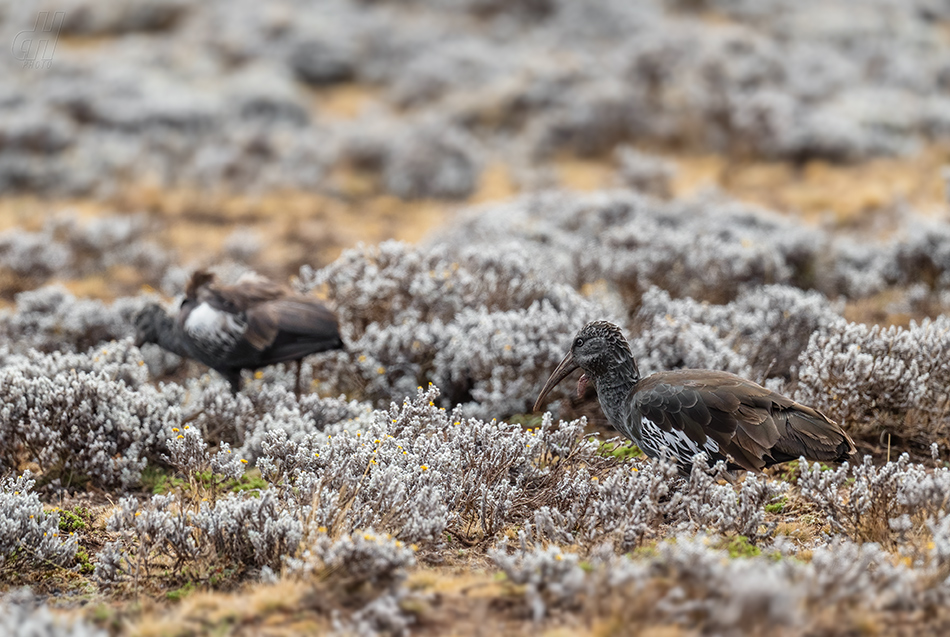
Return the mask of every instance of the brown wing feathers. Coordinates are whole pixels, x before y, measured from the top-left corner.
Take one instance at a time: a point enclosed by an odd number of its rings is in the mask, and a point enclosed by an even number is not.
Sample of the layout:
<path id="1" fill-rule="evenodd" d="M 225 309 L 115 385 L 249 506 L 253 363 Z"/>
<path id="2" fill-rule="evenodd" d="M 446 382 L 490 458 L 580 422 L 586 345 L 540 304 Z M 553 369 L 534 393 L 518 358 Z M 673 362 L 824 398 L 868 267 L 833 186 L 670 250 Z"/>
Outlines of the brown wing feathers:
<path id="1" fill-rule="evenodd" d="M 804 456 L 818 460 L 842 460 L 855 451 L 848 436 L 832 421 L 816 410 L 800 404 L 756 384 L 730 374 L 705 370 L 683 370 L 656 374 L 640 382 L 635 391 L 638 412 L 664 430 L 679 429 L 700 446 L 710 437 L 742 468 L 754 470 Z"/>
<path id="2" fill-rule="evenodd" d="M 285 287 L 256 275 L 244 275 L 234 285 L 226 286 L 218 284 L 214 275 L 200 270 L 193 275 L 186 288 L 186 296 L 200 303 L 204 302 L 219 310 L 242 315 L 248 324 L 243 336 L 256 350 L 263 350 L 272 345 L 281 332 L 291 339 L 294 335 L 304 338 L 313 337 L 330 339 L 337 335 L 337 321 L 332 312 L 315 300 L 295 294 Z"/>

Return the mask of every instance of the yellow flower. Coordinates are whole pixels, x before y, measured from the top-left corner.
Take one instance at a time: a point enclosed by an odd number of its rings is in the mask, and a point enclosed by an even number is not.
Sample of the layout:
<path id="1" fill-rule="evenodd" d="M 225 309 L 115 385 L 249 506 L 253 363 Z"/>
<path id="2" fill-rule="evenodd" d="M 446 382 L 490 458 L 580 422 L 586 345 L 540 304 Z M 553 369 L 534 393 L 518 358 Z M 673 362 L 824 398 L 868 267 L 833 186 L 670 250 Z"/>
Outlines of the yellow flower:
<path id="1" fill-rule="evenodd" d="M 327 527 L 323 526 L 322 526 L 318 528 L 318 532 L 322 533 L 326 533 L 327 531 Z"/>
<path id="2" fill-rule="evenodd" d="M 247 460 L 242 458 L 241 460 L 240 458 L 240 462 L 244 464 L 247 464 L 248 462 Z"/>
<path id="3" fill-rule="evenodd" d="M 371 534 L 368 533 L 364 535 L 364 539 L 368 541 L 372 541 L 375 540 L 375 537 Z"/>
<path id="4" fill-rule="evenodd" d="M 563 556 L 560 554 L 559 554 L 555 556 L 555 558 L 557 561 L 561 561 L 563 560 Z"/>
<path id="5" fill-rule="evenodd" d="M 190 426 L 186 425 L 185 424 L 184 429 L 189 429 L 189 427 Z"/>
<path id="6" fill-rule="evenodd" d="M 593 481 L 597 481 L 600 479 L 596 476 L 594 476 L 590 479 Z"/>
<path id="7" fill-rule="evenodd" d="M 358 358 L 358 361 L 361 362 L 365 362 L 366 360 L 366 356 L 361 354 Z"/>
<path id="8" fill-rule="evenodd" d="M 314 455 L 315 457 L 319 457 L 319 453 L 315 452 Z"/>
<path id="9" fill-rule="evenodd" d="M 180 430 L 179 428 L 175 427 L 171 429 L 174 433 L 178 433 Z"/>
<path id="10" fill-rule="evenodd" d="M 260 370 L 254 373 L 254 378 L 258 380 L 262 379 L 264 375 L 262 370 L 261 372 Z"/>
<path id="11" fill-rule="evenodd" d="M 418 551 L 418 546 L 415 544 L 411 544 L 409 548 L 413 551 Z"/>
<path id="12" fill-rule="evenodd" d="M 381 366 L 380 365 L 377 369 L 377 373 L 381 375 L 385 373 L 385 367 Z"/>
<path id="13" fill-rule="evenodd" d="M 135 517 L 139 516 L 141 513 L 142 512 L 139 511 L 135 512 Z"/>
<path id="14" fill-rule="evenodd" d="M 182 439 L 185 437 L 181 434 L 180 434 L 175 438 L 178 439 Z"/>
<path id="15" fill-rule="evenodd" d="M 428 470 L 428 466 L 424 464 L 420 466 L 422 471 L 426 471 Z"/>

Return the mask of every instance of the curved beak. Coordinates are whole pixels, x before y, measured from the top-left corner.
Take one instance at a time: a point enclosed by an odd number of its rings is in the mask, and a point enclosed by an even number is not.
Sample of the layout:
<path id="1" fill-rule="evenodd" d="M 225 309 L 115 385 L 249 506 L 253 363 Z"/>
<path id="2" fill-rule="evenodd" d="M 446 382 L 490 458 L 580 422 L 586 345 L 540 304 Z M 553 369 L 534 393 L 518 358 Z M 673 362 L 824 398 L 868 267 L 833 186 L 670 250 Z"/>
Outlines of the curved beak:
<path id="1" fill-rule="evenodd" d="M 556 385 L 572 372 L 579 367 L 574 360 L 572 352 L 569 351 L 549 378 L 540 393 L 533 407 L 533 411 L 537 411 L 541 409 L 544 399 Z"/>

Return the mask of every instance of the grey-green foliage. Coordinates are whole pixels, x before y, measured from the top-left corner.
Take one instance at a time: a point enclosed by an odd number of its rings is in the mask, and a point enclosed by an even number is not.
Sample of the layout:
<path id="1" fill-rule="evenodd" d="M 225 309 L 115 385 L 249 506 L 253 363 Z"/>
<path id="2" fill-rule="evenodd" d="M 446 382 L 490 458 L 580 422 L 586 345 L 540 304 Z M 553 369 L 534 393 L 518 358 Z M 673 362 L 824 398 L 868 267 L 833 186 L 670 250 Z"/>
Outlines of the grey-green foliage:
<path id="1" fill-rule="evenodd" d="M 77 550 L 77 537 L 60 533 L 58 513 L 45 511 L 39 496 L 33 489 L 35 482 L 29 471 L 15 478 L 9 477 L 0 481 L 0 568 L 8 564 L 26 563 L 36 568 L 45 568 L 51 565 L 68 566 L 74 558 Z"/>
<path id="2" fill-rule="evenodd" d="M 906 429 L 903 435 L 912 439 L 922 437 L 919 442 L 929 446 L 929 436 L 940 430 L 950 409 L 950 396 L 947 389 L 950 384 L 950 318 L 940 316 L 935 319 L 912 323 L 906 328 L 895 326 L 884 328 L 839 319 L 814 332 L 800 360 L 798 399 L 813 405 L 859 431 L 874 431 L 894 423 L 902 423 Z"/>
<path id="3" fill-rule="evenodd" d="M 149 458 L 157 459 L 164 448 L 165 434 L 180 424 L 182 390 L 173 385 L 156 388 L 148 383 L 148 373 L 141 360 L 136 360 L 139 351 L 128 341 L 120 341 L 84 354 L 42 354 L 33 350 L 27 355 L 10 357 L 0 369 L 0 383 L 6 393 L 0 411 L 0 434 L 6 442 L 0 450 L 0 467 L 14 471 L 24 459 L 38 464 L 44 473 L 60 477 L 65 485 L 87 481 L 105 487 L 131 487 L 138 483 L 141 472 Z"/>
<path id="4" fill-rule="evenodd" d="M 106 637 L 107 632 L 76 618 L 71 618 L 54 612 L 28 589 L 21 589 L 0 597 L 0 632 L 10 637 Z"/>

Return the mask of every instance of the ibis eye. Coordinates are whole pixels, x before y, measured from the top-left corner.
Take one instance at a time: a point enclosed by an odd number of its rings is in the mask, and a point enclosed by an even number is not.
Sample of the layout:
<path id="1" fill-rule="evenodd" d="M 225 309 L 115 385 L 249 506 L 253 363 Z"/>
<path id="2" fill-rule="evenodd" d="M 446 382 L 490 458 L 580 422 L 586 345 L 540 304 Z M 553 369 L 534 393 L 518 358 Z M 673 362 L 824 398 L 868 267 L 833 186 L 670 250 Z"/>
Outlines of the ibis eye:
<path id="1" fill-rule="evenodd" d="M 584 343 L 584 339 L 579 337 L 575 340 L 574 345 L 576 347 L 581 347 Z"/>

